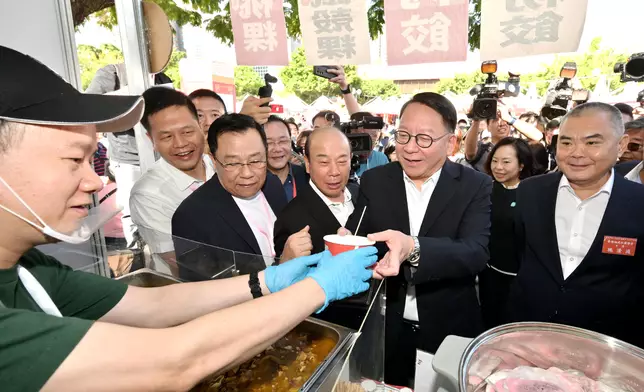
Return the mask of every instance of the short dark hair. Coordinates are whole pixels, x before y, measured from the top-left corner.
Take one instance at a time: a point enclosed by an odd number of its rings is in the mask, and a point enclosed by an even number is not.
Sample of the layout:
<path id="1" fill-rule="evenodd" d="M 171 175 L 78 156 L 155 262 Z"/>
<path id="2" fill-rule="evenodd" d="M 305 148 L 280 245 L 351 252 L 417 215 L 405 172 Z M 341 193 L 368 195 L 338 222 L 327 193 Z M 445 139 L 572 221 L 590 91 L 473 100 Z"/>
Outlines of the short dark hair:
<path id="1" fill-rule="evenodd" d="M 630 116 L 632 119 L 633 115 L 633 108 L 629 105 L 625 103 L 618 103 L 614 105 L 621 113 Z"/>
<path id="2" fill-rule="evenodd" d="M 545 129 L 548 130 L 552 130 L 556 129 L 560 127 L 560 121 L 557 119 L 553 119 L 548 122 Z"/>
<path id="3" fill-rule="evenodd" d="M 457 124 L 465 123 L 467 126 L 468 122 L 468 121 L 464 119 L 459 119 L 461 120 L 458 120 Z"/>
<path id="4" fill-rule="evenodd" d="M 390 157 L 395 151 L 395 144 L 391 143 L 387 145 L 384 150 L 384 153 L 389 161 L 391 162 L 391 157 Z"/>
<path id="5" fill-rule="evenodd" d="M 328 110 L 325 110 L 318 112 L 313 118 L 311 122 L 312 126 L 314 124 L 315 120 L 321 117 L 328 121 L 330 116 L 331 117 L 331 121 L 335 124 L 340 122 L 340 116 L 336 113 L 333 111 Z"/>
<path id="6" fill-rule="evenodd" d="M 350 119 L 352 121 L 364 121 L 365 117 L 374 117 L 373 114 L 372 114 L 368 112 L 358 112 L 351 114 Z"/>
<path id="7" fill-rule="evenodd" d="M 533 155 L 533 175 L 538 175 L 547 173 L 549 162 L 549 155 L 547 149 L 540 143 L 537 143 L 529 145 Z"/>
<path id="8" fill-rule="evenodd" d="M 563 127 L 566 121 L 570 118 L 575 118 L 583 116 L 586 112 L 599 112 L 608 115 L 611 126 L 617 137 L 621 137 L 624 133 L 624 125 L 621 113 L 616 107 L 606 103 L 600 102 L 590 102 L 575 107 L 562 118 L 560 123 L 560 127 Z"/>
<path id="9" fill-rule="evenodd" d="M 24 128 L 17 123 L 2 119 L 0 119 L 0 154 L 4 154 L 12 147 L 22 139 L 24 135 Z"/>
<path id="10" fill-rule="evenodd" d="M 182 92 L 172 89 L 164 87 L 151 87 L 142 94 L 145 102 L 145 109 L 141 121 L 141 123 L 149 133 L 150 131 L 150 125 L 149 120 L 151 116 L 167 108 L 174 106 L 186 107 L 197 121 L 198 120 L 198 116 L 196 108 L 191 100 Z"/>
<path id="11" fill-rule="evenodd" d="M 625 125 L 625 130 L 628 131 L 634 129 L 644 129 L 644 117 L 639 118 L 639 119 L 628 122 Z"/>
<path id="12" fill-rule="evenodd" d="M 286 121 L 289 124 L 295 125 L 296 129 L 299 131 L 299 126 L 296 121 L 293 117 L 288 118 Z"/>
<path id="13" fill-rule="evenodd" d="M 259 133 L 266 151 L 268 147 L 266 135 L 261 125 L 256 122 L 252 117 L 237 113 L 233 113 L 229 114 L 226 114 L 220 117 L 211 124 L 208 135 L 208 145 L 213 156 L 216 154 L 218 146 L 218 137 L 227 133 L 244 133 L 251 129 L 255 130 Z"/>
<path id="14" fill-rule="evenodd" d="M 287 121 L 280 117 L 275 115 L 270 115 L 266 123 L 277 122 L 279 122 L 283 124 L 286 128 L 290 138 L 291 134 L 291 131 Z"/>
<path id="15" fill-rule="evenodd" d="M 212 98 L 218 101 L 223 105 L 225 114 L 228 113 L 227 110 L 226 105 L 221 96 L 215 92 L 211 90 L 207 89 L 197 89 L 189 94 L 188 97 L 192 100 L 196 99 L 197 98 L 202 98 L 207 97 Z"/>
<path id="16" fill-rule="evenodd" d="M 513 146 L 516 153 L 519 165 L 524 165 L 520 172 L 519 177 L 522 180 L 531 176 L 534 174 L 534 160 L 533 153 L 528 143 L 524 140 L 512 137 L 505 137 L 498 142 L 492 149 L 489 154 L 485 165 L 485 169 L 488 174 L 492 175 L 491 166 L 492 160 L 496 152 L 500 147 L 507 146 Z"/>
<path id="17" fill-rule="evenodd" d="M 445 97 L 439 94 L 431 92 L 422 92 L 424 93 L 419 93 L 413 96 L 412 99 L 404 104 L 401 109 L 400 116 L 402 118 L 404 112 L 409 105 L 413 103 L 418 103 L 430 108 L 439 113 L 439 114 L 448 133 L 455 133 L 457 122 L 457 113 L 453 104 Z"/>

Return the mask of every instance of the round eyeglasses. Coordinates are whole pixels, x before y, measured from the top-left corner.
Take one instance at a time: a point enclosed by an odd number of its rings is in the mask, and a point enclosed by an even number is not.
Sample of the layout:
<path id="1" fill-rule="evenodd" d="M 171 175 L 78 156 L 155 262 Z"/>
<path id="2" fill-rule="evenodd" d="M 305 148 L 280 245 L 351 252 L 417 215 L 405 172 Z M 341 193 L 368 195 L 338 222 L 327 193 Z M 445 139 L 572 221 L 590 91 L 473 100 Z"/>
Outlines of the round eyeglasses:
<path id="1" fill-rule="evenodd" d="M 413 135 L 406 131 L 402 130 L 395 131 L 395 139 L 396 143 L 403 144 L 408 144 L 413 137 L 415 140 L 417 145 L 422 148 L 428 148 L 432 146 L 434 142 L 440 140 L 451 133 L 446 133 L 440 137 L 434 138 L 426 134 Z"/>

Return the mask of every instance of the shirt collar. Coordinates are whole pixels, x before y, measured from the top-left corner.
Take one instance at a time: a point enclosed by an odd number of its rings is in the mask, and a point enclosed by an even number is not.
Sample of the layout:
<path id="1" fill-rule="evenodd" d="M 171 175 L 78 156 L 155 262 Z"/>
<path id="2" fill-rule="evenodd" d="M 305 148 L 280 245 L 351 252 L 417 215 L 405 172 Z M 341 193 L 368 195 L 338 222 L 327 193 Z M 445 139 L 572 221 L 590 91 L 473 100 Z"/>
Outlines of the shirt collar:
<path id="1" fill-rule="evenodd" d="M 195 183 L 201 183 L 203 182 L 198 180 L 178 169 L 173 166 L 162 158 L 160 160 L 160 164 L 179 190 L 184 191 L 188 189 L 192 185 Z M 205 153 L 202 157 L 202 161 L 205 167 L 206 171 L 206 181 L 210 179 L 214 174 L 214 167 L 212 161 Z"/>
<path id="2" fill-rule="evenodd" d="M 614 183 L 614 169 L 611 169 L 611 174 L 608 180 L 596 194 L 590 197 L 594 197 L 601 193 L 605 193 L 610 195 L 612 191 Z M 567 189 L 576 195 L 573 189 L 565 175 L 562 175 L 559 185 L 559 189 Z"/>
<path id="3" fill-rule="evenodd" d="M 318 187 L 314 184 L 312 180 L 308 180 L 311 187 L 318 195 L 324 202 L 328 207 L 333 206 L 342 205 L 340 204 L 345 205 L 350 202 L 351 202 L 352 199 L 351 194 L 345 186 L 344 193 L 344 201 L 343 203 L 335 202 L 331 201 L 328 197 L 321 192 Z"/>
<path id="4" fill-rule="evenodd" d="M 437 171 L 423 183 L 421 188 L 424 188 L 426 185 L 431 183 L 435 185 L 438 181 L 439 178 L 442 171 L 442 167 Z M 403 170 L 403 175 L 405 182 L 406 182 L 416 187 L 415 183 L 414 182 Z"/>
<path id="5" fill-rule="evenodd" d="M 642 161 L 637 165 L 627 174 L 626 174 L 625 178 L 631 181 L 637 181 L 637 179 L 640 175 L 640 173 L 644 168 L 644 161 Z"/>

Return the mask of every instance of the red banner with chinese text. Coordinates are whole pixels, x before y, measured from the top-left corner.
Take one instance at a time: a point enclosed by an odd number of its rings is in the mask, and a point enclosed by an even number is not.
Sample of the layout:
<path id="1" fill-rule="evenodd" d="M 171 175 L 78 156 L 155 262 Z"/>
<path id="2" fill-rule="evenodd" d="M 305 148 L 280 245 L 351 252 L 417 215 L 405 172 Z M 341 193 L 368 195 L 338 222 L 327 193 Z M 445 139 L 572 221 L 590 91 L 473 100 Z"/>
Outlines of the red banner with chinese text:
<path id="1" fill-rule="evenodd" d="M 230 11 L 236 55 L 238 65 L 288 65 L 288 53 L 286 29 L 283 7 L 283 2 L 279 0 L 230 0 Z"/>
<path id="2" fill-rule="evenodd" d="M 400 65 L 439 62 L 462 61 L 466 60 L 468 47 L 468 27 L 469 17 L 467 0 L 426 0 L 422 2 L 418 0 L 385 0 L 385 9 L 387 48 L 387 64 L 392 65 Z"/>

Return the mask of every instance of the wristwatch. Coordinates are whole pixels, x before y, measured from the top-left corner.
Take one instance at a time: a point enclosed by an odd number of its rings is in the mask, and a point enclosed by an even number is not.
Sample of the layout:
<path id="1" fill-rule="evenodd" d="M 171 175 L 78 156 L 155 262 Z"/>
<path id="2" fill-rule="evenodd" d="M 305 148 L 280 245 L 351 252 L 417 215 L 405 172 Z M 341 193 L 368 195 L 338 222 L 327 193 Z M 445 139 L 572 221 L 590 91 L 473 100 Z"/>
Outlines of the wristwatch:
<path id="1" fill-rule="evenodd" d="M 350 84 L 347 84 L 347 88 L 345 89 L 341 89 L 341 91 L 343 95 L 350 94 L 351 92 L 351 88 Z"/>
<path id="2" fill-rule="evenodd" d="M 416 236 L 412 236 L 412 238 L 414 242 L 414 247 L 407 260 L 409 262 L 413 265 L 417 264 L 420 258 L 420 245 L 417 237 Z"/>

